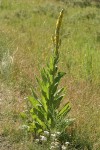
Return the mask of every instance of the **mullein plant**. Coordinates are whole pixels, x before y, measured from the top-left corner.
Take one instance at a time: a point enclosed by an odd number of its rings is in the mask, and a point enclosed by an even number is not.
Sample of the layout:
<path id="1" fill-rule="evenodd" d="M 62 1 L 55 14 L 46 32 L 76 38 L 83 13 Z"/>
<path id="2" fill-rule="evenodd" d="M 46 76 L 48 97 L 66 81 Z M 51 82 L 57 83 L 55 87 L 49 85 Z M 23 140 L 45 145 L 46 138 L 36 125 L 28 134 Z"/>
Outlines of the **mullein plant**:
<path id="1" fill-rule="evenodd" d="M 63 10 L 62 10 L 57 20 L 55 32 L 54 36 L 52 37 L 53 45 L 53 53 L 50 59 L 50 61 L 45 68 L 42 68 L 41 73 L 41 80 L 40 78 L 36 78 L 37 81 L 39 85 L 41 94 L 41 97 L 39 98 L 33 88 L 31 89 L 32 91 L 32 96 L 29 96 L 28 99 L 30 106 L 28 109 L 28 113 L 22 113 L 22 117 L 26 120 L 27 124 L 26 122 L 25 128 L 26 128 L 33 133 L 36 138 L 37 136 L 35 135 L 38 135 L 44 132 L 44 131 L 48 131 L 50 136 L 53 130 L 54 131 L 57 126 L 58 122 L 59 122 L 66 119 L 66 116 L 70 110 L 70 106 L 68 101 L 64 106 L 61 107 L 60 105 L 64 96 L 64 94 L 63 94 L 65 89 L 64 87 L 59 89 L 59 83 L 62 78 L 65 74 L 65 72 L 61 72 L 58 70 L 59 54 L 59 49 L 61 44 L 61 40 L 59 36 L 61 26 L 63 15 Z M 63 129 L 66 128 L 66 123 L 63 127 Z M 68 119 L 66 122 L 67 122 L 68 125 Z"/>

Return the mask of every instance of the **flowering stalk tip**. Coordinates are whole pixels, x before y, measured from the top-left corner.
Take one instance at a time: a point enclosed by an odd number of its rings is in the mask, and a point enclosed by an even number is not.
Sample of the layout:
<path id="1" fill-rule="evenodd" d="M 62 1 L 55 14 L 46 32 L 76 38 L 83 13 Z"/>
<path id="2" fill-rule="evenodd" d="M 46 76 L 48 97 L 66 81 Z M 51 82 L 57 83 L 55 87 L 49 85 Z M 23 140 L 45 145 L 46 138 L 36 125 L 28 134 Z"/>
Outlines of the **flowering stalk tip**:
<path id="1" fill-rule="evenodd" d="M 58 54 L 58 51 L 61 41 L 59 37 L 59 34 L 62 21 L 63 15 L 63 11 L 65 10 L 62 9 L 58 18 L 56 24 L 55 34 L 52 39 L 53 41 L 53 43 L 55 47 L 55 53 L 58 57 L 59 52 Z"/>

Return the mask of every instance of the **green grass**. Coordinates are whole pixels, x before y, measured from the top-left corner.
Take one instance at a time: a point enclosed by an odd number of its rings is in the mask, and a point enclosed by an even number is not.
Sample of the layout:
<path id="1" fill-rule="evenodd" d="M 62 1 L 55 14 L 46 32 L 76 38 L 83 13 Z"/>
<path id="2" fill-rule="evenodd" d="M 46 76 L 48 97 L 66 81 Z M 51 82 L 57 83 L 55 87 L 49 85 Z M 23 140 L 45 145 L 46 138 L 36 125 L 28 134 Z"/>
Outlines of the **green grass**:
<path id="1" fill-rule="evenodd" d="M 99 150 L 100 142 L 100 118 L 99 120 L 100 112 L 100 101 L 99 103 L 100 95 L 100 24 L 100 14 L 99 3 L 92 2 L 92 4 L 87 6 L 81 6 L 78 2 L 73 8 L 73 3 L 66 4 L 66 0 L 59 1 L 55 0 L 39 0 L 35 1 L 29 0 L 22 0 L 18 1 L 12 0 L 3 0 L 0 4 L 0 81 L 1 85 L 0 89 L 1 95 L 0 94 L 2 112 L 1 119 L 2 123 L 0 129 L 0 134 L 4 134 L 13 137 L 14 133 L 13 128 L 15 131 L 15 135 L 17 135 L 17 131 L 20 123 L 19 116 L 17 119 L 18 114 L 23 110 L 25 106 L 25 102 L 24 97 L 30 94 L 29 88 L 31 84 L 37 89 L 37 84 L 35 81 L 35 76 L 39 76 L 39 69 L 47 63 L 49 57 L 52 53 L 51 38 L 50 38 L 54 32 L 56 20 L 60 10 L 63 8 L 65 9 L 64 16 L 63 25 L 61 31 L 62 43 L 60 51 L 61 58 L 59 66 L 67 75 L 63 80 L 61 84 L 67 87 L 67 94 L 65 98 L 65 102 L 70 100 L 72 106 L 72 110 L 70 114 L 71 117 L 76 118 L 76 128 L 75 143 L 81 143 L 81 145 L 87 143 L 92 146 L 92 150 Z M 14 140 L 15 149 L 23 149 L 23 146 Z M 19 144 L 19 148 L 17 148 L 17 144 Z M 7 124 L 6 127 L 2 125 Z"/>

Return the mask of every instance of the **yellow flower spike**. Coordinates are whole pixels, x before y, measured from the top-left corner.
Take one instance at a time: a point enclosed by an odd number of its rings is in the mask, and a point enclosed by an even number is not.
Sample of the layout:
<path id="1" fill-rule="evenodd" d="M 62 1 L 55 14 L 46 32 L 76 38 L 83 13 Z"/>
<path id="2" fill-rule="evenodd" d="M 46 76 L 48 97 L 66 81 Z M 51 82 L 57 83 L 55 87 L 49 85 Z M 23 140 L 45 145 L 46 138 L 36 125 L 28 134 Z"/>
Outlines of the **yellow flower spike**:
<path id="1" fill-rule="evenodd" d="M 58 51 L 60 43 L 59 34 L 62 21 L 63 15 L 63 8 L 62 11 L 61 11 L 59 16 L 57 20 L 55 33 L 54 40 L 54 44 L 56 48 L 56 52 L 55 50 L 56 55 L 58 55 Z"/>

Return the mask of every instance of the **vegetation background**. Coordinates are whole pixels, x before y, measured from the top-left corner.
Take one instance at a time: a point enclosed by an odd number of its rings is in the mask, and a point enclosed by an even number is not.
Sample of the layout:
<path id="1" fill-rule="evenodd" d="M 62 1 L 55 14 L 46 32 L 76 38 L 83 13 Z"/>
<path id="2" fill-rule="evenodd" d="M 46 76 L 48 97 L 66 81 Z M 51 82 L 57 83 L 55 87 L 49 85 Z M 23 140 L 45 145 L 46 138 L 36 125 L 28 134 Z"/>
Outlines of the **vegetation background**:
<path id="1" fill-rule="evenodd" d="M 52 53 L 52 46 L 51 37 L 54 32 L 56 20 L 58 15 L 62 8 L 64 8 L 64 14 L 63 25 L 61 31 L 61 36 L 62 42 L 60 52 L 60 63 L 59 65 L 62 70 L 67 73 L 62 82 L 61 85 L 65 86 L 67 90 L 67 94 L 65 97 L 65 102 L 70 101 L 72 109 L 70 113 L 70 117 L 75 118 L 75 127 L 73 127 L 75 131 L 75 137 L 74 141 L 78 143 L 77 145 L 88 145 L 88 149 L 96 150 L 100 150 L 100 1 L 98 0 L 19 0 L 1 0 L 0 3 L 0 144 L 1 150 L 22 150 L 23 148 L 27 150 L 43 148 L 32 145 L 28 137 L 26 132 L 24 132 L 20 129 L 21 123 L 22 125 L 19 115 L 21 111 L 25 110 L 26 106 L 25 98 L 30 94 L 30 88 L 31 86 L 35 87 L 38 92 L 37 85 L 35 80 L 35 76 L 40 76 L 39 71 L 45 65 L 49 58 Z"/>

